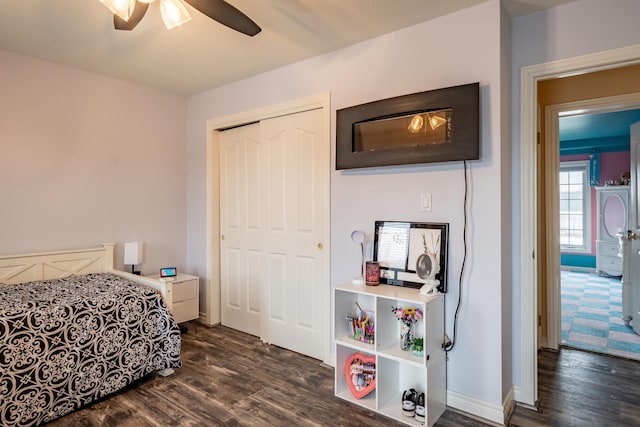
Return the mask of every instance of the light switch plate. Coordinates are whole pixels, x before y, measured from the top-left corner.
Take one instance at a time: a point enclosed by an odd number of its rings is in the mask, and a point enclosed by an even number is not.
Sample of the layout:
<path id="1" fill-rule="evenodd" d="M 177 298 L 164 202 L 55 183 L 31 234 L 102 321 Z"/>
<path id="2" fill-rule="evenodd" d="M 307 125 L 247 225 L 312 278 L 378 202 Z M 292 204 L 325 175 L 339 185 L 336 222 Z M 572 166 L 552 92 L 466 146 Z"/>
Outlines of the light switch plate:
<path id="1" fill-rule="evenodd" d="M 426 212 L 431 212 L 432 210 L 432 198 L 431 193 L 425 193 L 421 194 L 421 211 Z"/>

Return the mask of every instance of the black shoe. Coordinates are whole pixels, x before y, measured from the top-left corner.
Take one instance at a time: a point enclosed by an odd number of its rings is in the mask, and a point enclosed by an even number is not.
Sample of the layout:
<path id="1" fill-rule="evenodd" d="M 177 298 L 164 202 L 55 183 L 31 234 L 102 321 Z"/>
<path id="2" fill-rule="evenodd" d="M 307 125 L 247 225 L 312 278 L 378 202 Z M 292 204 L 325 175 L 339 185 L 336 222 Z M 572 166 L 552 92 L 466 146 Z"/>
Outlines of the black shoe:
<path id="1" fill-rule="evenodd" d="M 416 402 L 418 397 L 417 392 L 413 389 L 403 391 L 402 402 L 402 413 L 406 416 L 413 417 L 415 413 L 416 406 Z"/>
<path id="2" fill-rule="evenodd" d="M 425 394 L 421 392 L 417 399 L 415 409 L 415 418 L 417 422 L 424 423 L 425 421 L 425 417 L 426 413 L 425 406 Z"/>

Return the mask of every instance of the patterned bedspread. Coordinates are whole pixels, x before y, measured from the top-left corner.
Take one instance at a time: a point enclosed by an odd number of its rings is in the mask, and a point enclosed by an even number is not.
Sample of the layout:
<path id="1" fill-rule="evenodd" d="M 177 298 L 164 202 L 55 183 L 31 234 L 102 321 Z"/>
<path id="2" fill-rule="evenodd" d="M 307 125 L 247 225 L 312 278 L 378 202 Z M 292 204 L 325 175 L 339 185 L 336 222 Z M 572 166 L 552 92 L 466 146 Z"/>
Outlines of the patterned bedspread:
<path id="1" fill-rule="evenodd" d="M 180 348 L 181 344 L 179 329 L 168 312 L 160 294 L 154 290 L 108 273 L 10 285 L 0 285 L 0 426 L 31 426 L 53 420 L 86 404 L 116 391 L 151 372 L 167 368 L 181 368 Z"/>

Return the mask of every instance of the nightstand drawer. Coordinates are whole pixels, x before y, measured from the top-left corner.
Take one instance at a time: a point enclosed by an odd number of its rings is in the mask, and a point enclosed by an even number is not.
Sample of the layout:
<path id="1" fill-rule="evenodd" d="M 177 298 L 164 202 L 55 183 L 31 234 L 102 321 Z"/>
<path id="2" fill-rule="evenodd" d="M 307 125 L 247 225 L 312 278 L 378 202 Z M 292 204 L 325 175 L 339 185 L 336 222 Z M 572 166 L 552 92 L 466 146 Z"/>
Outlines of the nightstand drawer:
<path id="1" fill-rule="evenodd" d="M 174 319 L 177 323 L 180 323 L 199 318 L 199 314 L 198 299 L 192 299 L 187 301 L 177 302 L 173 302 L 172 312 Z"/>
<path id="2" fill-rule="evenodd" d="M 163 295 L 165 301 L 177 323 L 198 319 L 199 315 L 199 277 L 182 273 L 178 273 L 174 280 L 163 281 L 158 275 L 148 277 L 157 282 L 158 288 Z"/>
<path id="3" fill-rule="evenodd" d="M 175 308 L 176 303 L 197 298 L 198 286 L 197 279 L 194 279 L 181 282 L 174 282 L 173 287 L 173 305 Z"/>

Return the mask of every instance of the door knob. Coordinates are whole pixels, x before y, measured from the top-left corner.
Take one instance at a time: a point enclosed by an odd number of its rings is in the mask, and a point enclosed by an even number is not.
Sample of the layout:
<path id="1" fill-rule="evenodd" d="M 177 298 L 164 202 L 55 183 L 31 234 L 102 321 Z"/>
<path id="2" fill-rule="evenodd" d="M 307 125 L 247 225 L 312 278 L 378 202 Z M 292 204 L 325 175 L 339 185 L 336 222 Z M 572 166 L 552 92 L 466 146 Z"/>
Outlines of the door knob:
<path id="1" fill-rule="evenodd" d="M 318 243 L 317 246 L 318 249 L 321 250 L 323 249 L 323 245 L 322 243 Z"/>

